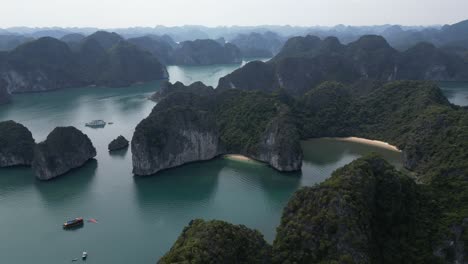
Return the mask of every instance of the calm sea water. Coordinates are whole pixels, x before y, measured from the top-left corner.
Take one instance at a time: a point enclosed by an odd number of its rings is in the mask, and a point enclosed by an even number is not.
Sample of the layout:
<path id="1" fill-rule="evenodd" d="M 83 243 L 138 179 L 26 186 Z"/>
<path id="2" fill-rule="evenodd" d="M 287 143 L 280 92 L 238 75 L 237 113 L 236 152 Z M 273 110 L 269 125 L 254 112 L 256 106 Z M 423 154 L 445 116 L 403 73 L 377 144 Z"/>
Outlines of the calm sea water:
<path id="1" fill-rule="evenodd" d="M 230 73 L 244 65 L 249 62 L 255 60 L 267 61 L 270 58 L 259 58 L 255 59 L 244 60 L 242 63 L 236 64 L 224 64 L 220 65 L 200 66 L 177 66 L 175 65 L 166 67 L 170 76 L 169 81 L 174 82 L 179 81 L 187 85 L 197 81 L 203 81 L 207 85 L 215 87 L 218 85 L 219 78 L 220 78 Z"/>
<path id="2" fill-rule="evenodd" d="M 395 152 L 365 145 L 321 139 L 303 142 L 305 157 L 302 173 L 282 174 L 260 163 L 244 162 L 221 159 L 200 163 L 195 163 L 166 171 L 151 177 L 134 177 L 131 172 L 131 154 L 129 150 L 110 155 L 107 150 L 107 144 L 120 134 L 130 139 L 137 123 L 149 114 L 154 104 L 145 98 L 160 86 L 159 82 L 119 89 L 99 88 L 84 88 L 44 93 L 15 95 L 12 104 L 0 107 L 0 120 L 12 119 L 25 125 L 32 131 L 36 141 L 42 141 L 54 127 L 72 125 L 78 127 L 91 138 L 98 152 L 96 160 L 88 163 L 83 167 L 55 180 L 44 182 L 36 180 L 29 168 L 0 168 L 0 263 L 25 264 L 68 263 L 74 258 L 80 257 L 82 251 L 89 251 L 88 263 L 153 263 L 167 251 L 190 220 L 195 218 L 220 219 L 260 230 L 268 241 L 273 241 L 283 208 L 294 191 L 303 186 L 311 186 L 324 180 L 336 169 L 369 152 L 379 152 L 394 164 L 400 164 L 400 154 Z M 98 219 L 98 223 L 85 223 L 83 228 L 72 231 L 65 231 L 60 227 L 64 221 L 79 216 Z M 91 119 L 103 119 L 115 123 L 102 129 L 87 128 L 83 125 Z M 196 76 L 209 76 L 218 71 L 216 67 L 199 70 Z M 181 68 L 181 76 L 190 76 L 191 69 L 188 73 Z"/>
<path id="3" fill-rule="evenodd" d="M 452 104 L 463 106 L 468 106 L 468 82 L 442 82 L 441 81 L 440 86 L 445 95 Z"/>

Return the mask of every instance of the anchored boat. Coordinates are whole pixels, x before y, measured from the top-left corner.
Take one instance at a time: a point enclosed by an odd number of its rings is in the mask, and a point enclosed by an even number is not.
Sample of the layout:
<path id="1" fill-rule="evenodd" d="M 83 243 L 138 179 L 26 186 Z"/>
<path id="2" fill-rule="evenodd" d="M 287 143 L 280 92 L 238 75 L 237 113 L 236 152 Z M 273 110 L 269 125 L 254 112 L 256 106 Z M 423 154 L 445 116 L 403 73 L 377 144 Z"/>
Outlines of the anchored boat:
<path id="1" fill-rule="evenodd" d="M 96 128 L 100 127 L 104 127 L 106 124 L 106 122 L 102 120 L 93 120 L 93 121 L 86 123 L 85 126 L 90 127 Z"/>
<path id="2" fill-rule="evenodd" d="M 68 229 L 82 226 L 84 223 L 83 218 L 79 217 L 72 220 L 70 220 L 64 223 L 63 226 L 64 229 Z"/>

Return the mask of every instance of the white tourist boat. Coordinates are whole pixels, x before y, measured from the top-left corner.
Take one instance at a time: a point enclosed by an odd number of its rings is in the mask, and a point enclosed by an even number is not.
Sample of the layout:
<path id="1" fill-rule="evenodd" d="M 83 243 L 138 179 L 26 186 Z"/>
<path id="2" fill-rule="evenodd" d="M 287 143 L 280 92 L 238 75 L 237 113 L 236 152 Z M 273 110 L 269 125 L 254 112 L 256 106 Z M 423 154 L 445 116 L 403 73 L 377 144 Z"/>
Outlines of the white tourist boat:
<path id="1" fill-rule="evenodd" d="M 85 126 L 92 127 L 104 127 L 106 124 L 106 122 L 102 120 L 93 120 L 93 121 L 86 123 Z"/>

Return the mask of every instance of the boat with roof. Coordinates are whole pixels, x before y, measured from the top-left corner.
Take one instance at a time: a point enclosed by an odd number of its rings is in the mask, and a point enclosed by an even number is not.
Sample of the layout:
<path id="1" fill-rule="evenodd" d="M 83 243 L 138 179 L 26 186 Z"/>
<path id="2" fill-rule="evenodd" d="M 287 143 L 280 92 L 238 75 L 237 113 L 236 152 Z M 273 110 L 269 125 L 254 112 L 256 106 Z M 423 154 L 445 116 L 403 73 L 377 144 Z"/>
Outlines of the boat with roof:
<path id="1" fill-rule="evenodd" d="M 102 120 L 93 120 L 93 121 L 86 123 L 85 126 L 94 128 L 103 127 L 106 125 L 106 122 Z"/>
<path id="2" fill-rule="evenodd" d="M 79 217 L 72 220 L 67 221 L 63 224 L 63 228 L 65 229 L 69 229 L 83 226 L 84 222 L 82 217 Z"/>

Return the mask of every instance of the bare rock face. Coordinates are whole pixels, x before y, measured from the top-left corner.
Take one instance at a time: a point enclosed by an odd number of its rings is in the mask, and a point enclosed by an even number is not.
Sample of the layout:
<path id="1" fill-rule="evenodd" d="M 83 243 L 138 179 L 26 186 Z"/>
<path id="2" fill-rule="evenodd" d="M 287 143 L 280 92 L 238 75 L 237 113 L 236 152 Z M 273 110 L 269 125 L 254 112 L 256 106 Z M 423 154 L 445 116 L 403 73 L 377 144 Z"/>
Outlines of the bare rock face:
<path id="1" fill-rule="evenodd" d="M 289 114 L 289 108 L 272 96 L 267 96 L 254 92 L 249 92 L 238 90 L 230 90 L 217 92 L 201 83 L 195 83 L 189 86 L 185 86 L 179 82 L 173 85 L 169 84 L 153 96 L 158 102 L 149 117 L 144 120 L 137 126 L 132 141 L 132 153 L 134 173 L 138 175 L 146 175 L 153 174 L 161 170 L 185 164 L 191 162 L 208 160 L 222 154 L 233 153 L 244 155 L 266 163 L 280 171 L 296 171 L 301 169 L 302 161 L 302 151 L 300 146 L 299 133 Z"/>
<path id="2" fill-rule="evenodd" d="M 0 123 L 0 167 L 5 167 L 21 165 L 31 165 L 33 157 L 33 151 L 35 143 L 31 133 L 27 128 L 20 124 L 13 121 L 5 121 Z"/>
<path id="3" fill-rule="evenodd" d="M 89 160 L 96 156 L 96 150 L 87 135 L 84 134 L 79 130 L 74 127 L 57 127 L 49 134 L 46 140 L 36 145 L 34 152 L 34 158 L 32 164 L 32 168 L 38 179 L 43 180 L 48 180 L 64 174 L 75 168 L 81 167 Z"/>
<path id="4" fill-rule="evenodd" d="M 300 144 L 299 135 L 296 127 L 290 123 L 285 114 L 279 114 L 281 115 L 275 118 L 268 124 L 267 128 L 262 137 L 259 146 L 259 151 L 255 158 L 259 160 L 267 163 L 274 168 L 280 171 L 296 171 L 301 169 L 303 156 Z"/>
<path id="5" fill-rule="evenodd" d="M 126 138 L 121 135 L 117 137 L 117 138 L 110 142 L 110 143 L 108 146 L 108 150 L 110 151 L 114 151 L 126 148 L 129 146 L 129 142 Z"/>
<path id="6" fill-rule="evenodd" d="M 190 162 L 208 160 L 220 155 L 219 136 L 219 132 L 216 126 L 214 116 L 208 112 L 188 107 L 181 107 L 165 109 L 155 108 L 148 118 L 144 119 L 136 128 L 131 145 L 132 150 L 133 172 L 137 175 L 151 175 L 161 170 L 182 165 Z"/>

